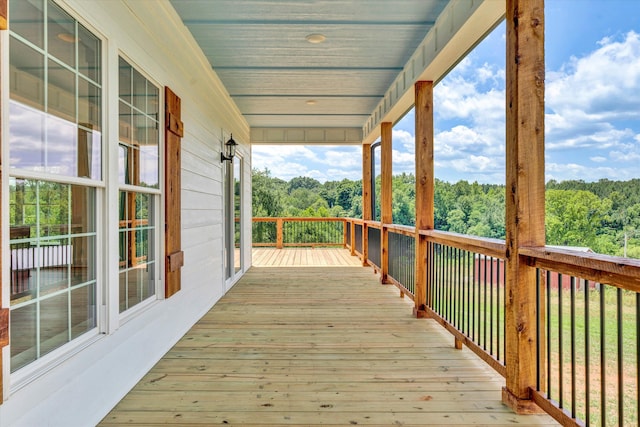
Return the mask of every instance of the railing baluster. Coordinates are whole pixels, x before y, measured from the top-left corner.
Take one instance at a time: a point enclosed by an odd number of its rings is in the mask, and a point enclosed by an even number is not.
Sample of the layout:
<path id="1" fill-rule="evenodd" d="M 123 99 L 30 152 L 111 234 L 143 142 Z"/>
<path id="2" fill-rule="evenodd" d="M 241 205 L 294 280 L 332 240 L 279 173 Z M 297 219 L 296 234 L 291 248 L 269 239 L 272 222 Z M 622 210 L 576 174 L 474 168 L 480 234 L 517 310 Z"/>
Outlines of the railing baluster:
<path id="1" fill-rule="evenodd" d="M 496 262 L 497 266 L 496 278 L 497 277 L 496 295 L 497 307 L 497 324 L 496 328 L 497 342 L 497 359 L 501 361 L 501 341 L 500 336 L 501 324 L 500 320 L 502 316 L 500 315 L 503 305 L 500 296 L 501 277 L 500 268 L 501 260 L 497 258 Z"/>
<path id="2" fill-rule="evenodd" d="M 471 335 L 470 324 L 471 312 L 471 292 L 473 281 L 473 253 L 471 252 L 467 252 L 466 277 L 466 307 L 465 311 L 466 315 L 466 325 L 465 333 L 468 337 Z"/>
<path id="3" fill-rule="evenodd" d="M 455 247 L 454 252 L 454 268 L 455 274 L 454 285 L 456 289 L 455 310 L 455 317 L 456 327 L 460 330 L 461 320 L 461 305 L 460 303 L 461 299 L 461 293 L 460 276 L 461 278 L 460 269 L 460 261 L 459 263 L 460 255 L 460 249 Z"/>
<path id="4" fill-rule="evenodd" d="M 539 390 L 541 389 L 541 383 L 540 372 L 541 374 L 540 346 L 542 342 L 541 335 L 541 320 L 540 316 L 536 316 L 536 340 L 537 344 L 536 353 L 536 389 Z M 540 296 L 540 279 L 541 271 L 537 268 L 536 275 L 536 310 L 539 314 L 541 305 Z"/>
<path id="5" fill-rule="evenodd" d="M 547 346 L 546 344 L 547 352 L 547 394 L 549 398 L 552 398 L 552 381 L 551 366 L 552 362 L 551 353 L 551 323 L 550 319 L 551 315 L 551 275 L 549 271 L 545 271 L 546 277 L 546 305 L 547 303 L 546 311 L 547 315 L 546 324 Z"/>
<path id="6" fill-rule="evenodd" d="M 623 348 L 623 322 L 622 289 L 618 288 L 617 289 L 616 301 L 617 305 L 617 354 L 618 394 L 618 426 L 624 426 L 624 391 Z"/>
<path id="7" fill-rule="evenodd" d="M 486 350 L 487 348 L 487 308 L 486 310 L 487 304 L 487 280 L 488 282 L 487 273 L 488 269 L 487 268 L 487 256 L 484 256 L 484 269 L 483 292 L 482 305 L 483 311 L 482 337 L 483 343 L 483 349 Z"/>
<path id="8" fill-rule="evenodd" d="M 489 308 L 488 306 L 489 314 L 489 353 L 493 355 L 493 297 L 494 275 L 493 277 L 494 271 L 494 258 L 490 256 L 490 280 L 489 293 L 490 291 L 489 300 Z"/>
<path id="9" fill-rule="evenodd" d="M 479 255 L 474 258 L 474 272 L 473 285 L 472 306 L 473 304 L 472 313 L 472 327 L 473 333 L 472 338 L 474 342 L 479 342 L 479 335 L 478 330 L 479 318 L 476 322 L 477 316 L 477 312 L 479 313 L 477 306 L 480 304 L 476 304 L 479 288 L 479 279 L 481 275 L 479 270 L 480 268 L 480 260 Z"/>
<path id="10" fill-rule="evenodd" d="M 606 368 L 606 356 L 605 335 L 606 331 L 605 324 L 605 313 L 606 315 L 605 304 L 604 285 L 600 283 L 600 358 L 600 366 L 601 404 L 600 408 L 601 422 L 601 426 L 606 426 Z"/>
<path id="11" fill-rule="evenodd" d="M 558 340 L 559 344 L 559 355 L 558 359 L 559 367 L 559 397 L 558 399 L 560 408 L 564 408 L 564 371 L 563 336 L 563 300 L 562 296 L 563 292 L 563 275 L 558 273 L 558 328 L 559 328 L 558 332 L 559 336 Z"/>
<path id="12" fill-rule="evenodd" d="M 590 283 L 587 279 L 585 282 L 584 296 L 585 300 L 584 311 L 585 333 L 585 386 L 586 386 L 585 401 L 586 415 L 585 420 L 586 426 L 590 425 L 590 373 L 591 369 L 590 358 L 590 324 L 589 320 L 590 316 L 589 300 L 590 294 Z"/>
<path id="13" fill-rule="evenodd" d="M 570 321 L 571 325 L 571 329 L 570 333 L 571 337 L 571 414 L 574 419 L 576 416 L 576 353 L 575 342 L 576 338 L 575 311 L 575 288 L 576 284 L 574 275 L 570 277 L 570 285 L 571 286 L 570 293 L 570 309 L 571 317 Z"/>
<path id="14" fill-rule="evenodd" d="M 450 314 L 451 306 L 451 297 L 450 274 L 450 255 L 451 247 L 445 245 L 445 275 L 444 280 L 445 284 L 446 300 L 445 318 L 449 323 L 451 320 Z"/>

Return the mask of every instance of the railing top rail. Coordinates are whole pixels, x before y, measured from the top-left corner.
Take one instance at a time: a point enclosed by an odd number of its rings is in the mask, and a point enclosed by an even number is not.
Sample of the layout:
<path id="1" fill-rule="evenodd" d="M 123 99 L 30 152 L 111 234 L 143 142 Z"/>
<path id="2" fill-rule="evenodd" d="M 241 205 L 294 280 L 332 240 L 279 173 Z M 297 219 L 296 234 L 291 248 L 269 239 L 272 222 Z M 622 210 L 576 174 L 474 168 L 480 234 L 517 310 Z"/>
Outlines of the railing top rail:
<path id="1" fill-rule="evenodd" d="M 337 217 L 253 217 L 253 222 L 274 222 L 278 220 L 287 221 L 314 222 L 346 222 L 349 218 Z"/>
<path id="2" fill-rule="evenodd" d="M 526 263 L 531 266 L 571 275 L 600 283 L 607 284 L 624 289 L 640 292 L 640 260 L 631 259 L 599 254 L 574 251 L 569 249 L 552 248 L 553 247 L 529 247 L 520 249 L 520 255 L 526 257 Z"/>
<path id="3" fill-rule="evenodd" d="M 416 231 L 415 227 L 411 226 L 392 224 L 385 224 L 384 227 L 388 229 L 390 231 L 399 234 L 416 237 L 415 236 Z"/>
<path id="4" fill-rule="evenodd" d="M 457 233 L 434 230 L 420 230 L 418 234 L 426 236 L 431 241 L 437 243 L 455 247 L 465 250 L 499 258 L 506 259 L 506 245 L 504 241 L 497 239 L 476 237 Z"/>
<path id="5" fill-rule="evenodd" d="M 362 222 L 367 225 L 367 227 L 380 229 L 382 225 L 383 224 L 379 221 L 371 220 L 363 220 Z"/>

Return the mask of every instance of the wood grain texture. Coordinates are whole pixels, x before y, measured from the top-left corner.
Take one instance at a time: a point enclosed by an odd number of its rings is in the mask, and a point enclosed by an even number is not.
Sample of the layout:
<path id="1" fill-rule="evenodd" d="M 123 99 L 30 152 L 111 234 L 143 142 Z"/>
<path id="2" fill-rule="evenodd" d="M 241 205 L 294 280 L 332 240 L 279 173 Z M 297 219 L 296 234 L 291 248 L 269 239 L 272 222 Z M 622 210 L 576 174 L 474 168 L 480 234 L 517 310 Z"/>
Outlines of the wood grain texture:
<path id="1" fill-rule="evenodd" d="M 505 328 L 506 358 L 506 395 L 511 394 L 511 398 L 505 400 L 506 404 L 530 399 L 530 388 L 536 385 L 536 270 L 522 262 L 518 253 L 522 247 L 544 247 L 545 240 L 544 115 L 544 0 L 508 0 L 506 10 L 507 41 L 506 76 L 506 252 L 507 259 L 506 274 Z M 523 405 L 514 405 L 514 411 Z"/>
<path id="2" fill-rule="evenodd" d="M 381 220 L 382 225 L 387 224 L 393 224 L 392 203 L 392 176 L 393 172 L 392 167 L 392 123 L 388 122 L 382 122 L 381 127 L 381 194 L 380 198 Z M 380 279 L 381 283 L 386 284 L 390 283 L 388 279 L 388 260 L 389 256 L 388 247 L 388 231 L 383 226 L 381 232 L 381 257 L 380 261 L 381 265 Z"/>
<path id="3" fill-rule="evenodd" d="M 429 230 L 434 228 L 434 130 L 433 105 L 433 82 L 427 81 L 420 81 L 415 83 L 415 152 L 416 186 L 415 206 L 416 218 L 416 228 L 420 230 Z"/>
<path id="4" fill-rule="evenodd" d="M 315 268 L 253 268 L 165 355 L 99 425 L 215 425 L 262 426 L 365 425 L 369 426 L 480 425 L 492 426 L 521 425 L 558 425 L 547 415 L 517 416 L 501 403 L 502 378 L 466 348 L 454 350 L 450 335 L 434 321 L 412 318 L 411 304 L 397 297 L 396 287 L 380 287 L 370 269 L 361 267 Z"/>
<path id="5" fill-rule="evenodd" d="M 592 253 L 586 253 L 548 247 L 541 247 L 537 248 L 521 248 L 520 253 L 526 263 L 530 266 L 577 277 L 609 285 L 636 292 L 640 292 L 640 260 L 636 260 Z"/>
<path id="6" fill-rule="evenodd" d="M 415 206 L 416 224 L 415 231 L 434 229 L 434 205 L 435 183 L 434 160 L 434 128 L 433 105 L 433 81 L 417 81 L 414 86 L 415 98 L 415 165 L 416 187 Z M 426 242 L 416 232 L 415 281 L 414 313 L 418 318 L 426 315 L 425 309 L 427 305 L 427 265 L 425 261 L 427 254 Z"/>
<path id="7" fill-rule="evenodd" d="M 502 259 L 506 259 L 506 246 L 504 241 L 497 239 L 479 237 L 450 232 L 435 230 L 430 230 L 422 231 L 418 233 L 427 237 L 430 242 L 432 242 L 454 247 L 464 250 L 478 253 Z"/>
<path id="8" fill-rule="evenodd" d="M 372 214 L 371 198 L 372 194 L 372 181 L 371 183 L 372 175 L 371 152 L 371 144 L 365 144 L 362 148 L 362 213 L 364 221 L 373 219 Z"/>
<path id="9" fill-rule="evenodd" d="M 361 261 L 355 256 L 351 255 L 350 251 L 345 249 L 331 248 L 287 248 L 283 249 L 267 248 L 253 248 L 252 253 L 252 262 L 254 267 L 282 267 L 287 266 L 306 267 L 313 266 L 317 267 L 324 266 L 361 266 Z"/>
<path id="10" fill-rule="evenodd" d="M 168 119 L 165 124 L 165 297 L 167 298 L 173 295 L 181 289 L 181 271 L 176 262 L 178 258 L 175 254 L 181 253 L 181 211 L 182 207 L 181 198 L 181 135 L 183 131 L 181 119 L 181 99 L 169 88 L 165 86 L 165 110 Z"/>

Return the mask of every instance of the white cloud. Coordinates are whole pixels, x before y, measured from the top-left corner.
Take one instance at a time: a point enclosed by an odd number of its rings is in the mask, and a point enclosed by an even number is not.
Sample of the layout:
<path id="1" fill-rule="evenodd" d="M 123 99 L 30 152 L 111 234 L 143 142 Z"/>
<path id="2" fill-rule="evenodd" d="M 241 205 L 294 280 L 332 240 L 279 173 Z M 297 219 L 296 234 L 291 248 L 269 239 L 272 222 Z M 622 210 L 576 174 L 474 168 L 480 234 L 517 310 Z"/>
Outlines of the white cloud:
<path id="1" fill-rule="evenodd" d="M 603 163 L 607 161 L 608 160 L 606 157 L 598 156 L 593 156 L 595 157 L 590 157 L 590 159 L 592 162 L 599 163 Z"/>
<path id="2" fill-rule="evenodd" d="M 574 58 L 558 72 L 551 75 L 546 88 L 547 106 L 557 113 L 567 117 L 572 117 L 577 113 L 591 120 L 602 120 L 632 118 L 640 118 L 640 92 L 638 88 L 640 81 L 640 35 L 630 30 L 621 41 L 616 41 L 611 38 L 603 38 L 599 43 L 600 48 L 581 58 Z"/>
<path id="3" fill-rule="evenodd" d="M 611 160 L 618 162 L 634 162 L 637 166 L 640 162 L 640 152 L 626 151 L 628 152 L 616 151 L 612 151 L 609 153 Z"/>
<path id="4" fill-rule="evenodd" d="M 462 159 L 455 159 L 450 162 L 454 169 L 461 172 L 469 172 L 473 173 L 478 172 L 483 172 L 491 169 L 495 169 L 494 160 L 491 158 L 484 156 L 477 156 L 471 155 L 467 157 Z"/>
<path id="5" fill-rule="evenodd" d="M 624 168 L 610 166 L 592 167 L 574 163 L 562 164 L 564 163 L 546 163 L 546 180 L 554 179 L 559 181 L 564 180 L 576 180 L 597 177 L 604 177 L 615 180 L 626 180 L 637 177 L 637 168 L 632 167 Z"/>
<path id="6" fill-rule="evenodd" d="M 350 169 L 357 168 L 361 170 L 362 164 L 362 148 L 356 146 L 357 150 L 353 150 L 354 147 L 344 147 L 344 149 L 340 150 L 331 149 L 325 152 L 323 158 L 319 159 L 320 162 L 329 166 L 339 167 L 343 169 Z"/>

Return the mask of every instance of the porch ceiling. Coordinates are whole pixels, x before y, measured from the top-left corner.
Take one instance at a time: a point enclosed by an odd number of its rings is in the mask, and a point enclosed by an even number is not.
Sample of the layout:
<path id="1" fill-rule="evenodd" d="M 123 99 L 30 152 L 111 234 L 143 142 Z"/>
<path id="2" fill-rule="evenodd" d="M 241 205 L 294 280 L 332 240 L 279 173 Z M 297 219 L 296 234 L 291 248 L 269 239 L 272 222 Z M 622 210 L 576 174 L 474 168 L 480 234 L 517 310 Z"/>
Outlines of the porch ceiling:
<path id="1" fill-rule="evenodd" d="M 199 45 L 252 129 L 252 143 L 296 142 L 311 143 L 360 143 L 376 131 L 379 121 L 396 121 L 411 107 L 413 99 L 399 102 L 454 35 L 482 10 L 493 10 L 481 27 L 466 45 L 470 46 L 502 17 L 504 6 L 503 1 L 457 0 L 372 0 L 364 1 L 342 0 L 170 0 L 173 6 Z M 462 47 L 428 79 L 437 80 L 469 49 Z M 309 43 L 307 36 L 318 33 L 326 38 L 323 43 Z M 436 55 L 430 55 L 426 48 L 429 43 Z M 420 56 L 421 62 L 416 65 L 416 55 Z"/>

